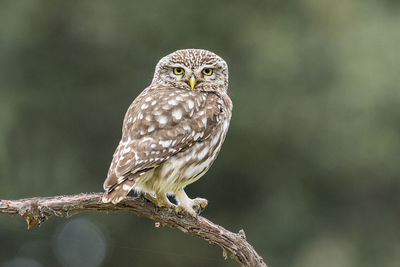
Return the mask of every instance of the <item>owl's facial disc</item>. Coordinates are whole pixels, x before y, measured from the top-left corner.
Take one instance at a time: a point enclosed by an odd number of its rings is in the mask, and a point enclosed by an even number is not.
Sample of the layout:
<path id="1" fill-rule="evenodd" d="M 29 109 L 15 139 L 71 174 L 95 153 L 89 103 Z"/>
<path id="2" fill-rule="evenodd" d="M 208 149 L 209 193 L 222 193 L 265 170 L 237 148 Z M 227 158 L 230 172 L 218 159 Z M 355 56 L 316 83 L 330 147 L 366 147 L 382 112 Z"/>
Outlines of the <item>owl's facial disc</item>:
<path id="1" fill-rule="evenodd" d="M 152 83 L 170 87 L 190 90 L 213 91 L 217 90 L 226 91 L 228 87 L 228 68 L 226 62 L 220 57 L 209 51 L 198 49 L 185 49 L 181 50 L 178 50 L 162 58 L 157 64 Z"/>

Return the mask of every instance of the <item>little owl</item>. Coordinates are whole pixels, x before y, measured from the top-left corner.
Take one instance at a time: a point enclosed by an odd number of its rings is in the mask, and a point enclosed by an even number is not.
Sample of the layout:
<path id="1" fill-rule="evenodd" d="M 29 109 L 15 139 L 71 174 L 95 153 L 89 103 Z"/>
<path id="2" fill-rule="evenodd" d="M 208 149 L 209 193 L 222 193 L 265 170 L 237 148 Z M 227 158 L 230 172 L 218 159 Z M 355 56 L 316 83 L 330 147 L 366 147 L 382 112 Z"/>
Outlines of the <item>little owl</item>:
<path id="1" fill-rule="evenodd" d="M 195 217 L 198 210 L 207 206 L 207 200 L 202 198 L 190 199 L 183 190 L 185 186 L 194 182 L 206 173 L 218 155 L 226 135 L 231 117 L 232 103 L 227 93 L 228 85 L 228 67 L 224 60 L 212 52 L 198 49 L 187 49 L 176 51 L 162 58 L 157 64 L 152 82 L 133 102 L 127 110 L 123 123 L 121 140 L 116 150 L 104 184 L 105 191 L 102 202 L 111 202 L 115 204 L 125 198 L 131 189 L 143 194 L 159 206 L 175 207 L 179 211 L 183 210 Z M 167 195 L 174 195 L 177 202 L 177 206 L 168 201 Z"/>

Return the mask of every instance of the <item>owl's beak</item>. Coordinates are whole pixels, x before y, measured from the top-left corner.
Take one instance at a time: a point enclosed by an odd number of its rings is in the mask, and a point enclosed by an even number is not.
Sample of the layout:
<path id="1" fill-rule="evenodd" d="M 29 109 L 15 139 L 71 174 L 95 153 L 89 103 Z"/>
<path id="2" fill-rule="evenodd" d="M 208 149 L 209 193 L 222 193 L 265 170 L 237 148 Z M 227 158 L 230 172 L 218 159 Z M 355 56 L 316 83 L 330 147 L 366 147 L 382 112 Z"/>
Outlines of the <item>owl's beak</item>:
<path id="1" fill-rule="evenodd" d="M 190 85 L 193 90 L 197 82 L 196 78 L 192 75 L 189 80 L 189 85 Z"/>

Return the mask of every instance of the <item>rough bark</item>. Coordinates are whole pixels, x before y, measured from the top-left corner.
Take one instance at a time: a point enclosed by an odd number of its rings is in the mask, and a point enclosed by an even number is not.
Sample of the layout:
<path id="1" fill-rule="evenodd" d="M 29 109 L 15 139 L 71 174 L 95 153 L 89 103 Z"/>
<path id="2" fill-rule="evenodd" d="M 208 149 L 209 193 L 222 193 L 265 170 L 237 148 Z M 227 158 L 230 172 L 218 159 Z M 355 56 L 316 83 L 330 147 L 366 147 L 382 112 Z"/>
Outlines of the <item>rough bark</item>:
<path id="1" fill-rule="evenodd" d="M 101 202 L 102 193 L 83 193 L 78 195 L 45 197 L 38 197 L 15 200 L 0 200 L 0 213 L 15 215 L 19 215 L 25 218 L 29 228 L 39 225 L 53 215 L 57 216 L 68 217 L 80 212 L 91 211 L 116 211 L 121 210 L 134 212 L 138 214 L 149 218 L 155 221 L 156 227 L 167 226 L 180 229 L 182 232 L 192 234 L 219 246 L 223 249 L 223 255 L 225 259 L 231 254 L 231 257 L 243 266 L 267 266 L 251 245 L 247 241 L 244 231 L 240 229 L 239 233 L 233 233 L 201 216 L 194 218 L 186 214 L 176 213 L 175 210 L 166 208 L 158 208 L 152 203 L 140 197 L 129 197 L 117 204 L 117 205 Z"/>

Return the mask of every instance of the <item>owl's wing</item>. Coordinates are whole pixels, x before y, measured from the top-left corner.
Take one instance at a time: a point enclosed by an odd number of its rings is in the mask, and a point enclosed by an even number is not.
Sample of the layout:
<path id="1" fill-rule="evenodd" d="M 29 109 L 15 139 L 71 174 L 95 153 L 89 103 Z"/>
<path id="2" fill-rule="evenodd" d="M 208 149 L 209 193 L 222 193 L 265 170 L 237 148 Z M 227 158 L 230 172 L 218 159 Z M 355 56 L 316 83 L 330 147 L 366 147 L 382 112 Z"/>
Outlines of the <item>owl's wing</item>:
<path id="1" fill-rule="evenodd" d="M 213 93 L 189 91 L 169 88 L 152 90 L 149 88 L 142 92 L 129 107 L 124 120 L 122 138 L 114 154 L 107 178 L 104 184 L 104 188 L 108 193 L 125 181 L 135 179 L 147 171 L 158 166 L 171 157 L 195 144 L 209 138 L 212 130 L 218 122 L 218 117 L 221 107 L 220 98 Z"/>

